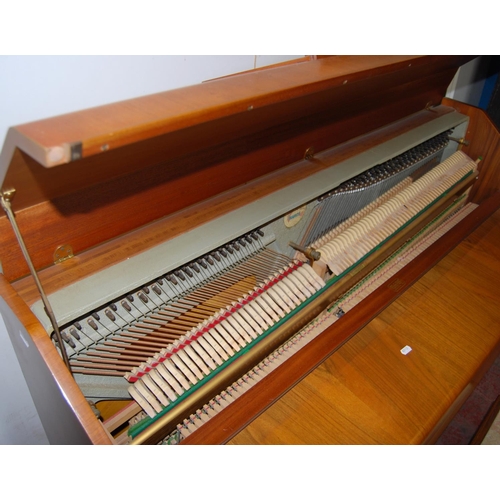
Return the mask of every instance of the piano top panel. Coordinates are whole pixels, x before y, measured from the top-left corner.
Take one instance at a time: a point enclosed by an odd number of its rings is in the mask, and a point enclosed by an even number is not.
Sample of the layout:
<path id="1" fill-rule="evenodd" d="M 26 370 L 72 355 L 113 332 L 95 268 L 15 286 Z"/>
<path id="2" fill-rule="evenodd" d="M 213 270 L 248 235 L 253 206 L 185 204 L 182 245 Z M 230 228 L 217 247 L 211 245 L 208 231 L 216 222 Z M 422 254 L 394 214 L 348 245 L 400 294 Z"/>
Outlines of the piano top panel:
<path id="1" fill-rule="evenodd" d="M 413 74 L 418 74 L 422 67 L 430 62 L 456 66 L 462 62 L 459 57 L 451 58 L 409 56 L 374 56 L 368 57 L 346 56 L 333 56 L 303 63 L 236 75 L 170 91 L 114 103 L 17 126 L 12 129 L 29 142 L 31 154 L 42 166 L 49 167 L 70 162 L 76 153 L 77 145 L 81 145 L 81 152 L 78 156 L 85 157 L 191 126 L 282 102 L 383 74 L 398 72 L 411 66 Z"/>

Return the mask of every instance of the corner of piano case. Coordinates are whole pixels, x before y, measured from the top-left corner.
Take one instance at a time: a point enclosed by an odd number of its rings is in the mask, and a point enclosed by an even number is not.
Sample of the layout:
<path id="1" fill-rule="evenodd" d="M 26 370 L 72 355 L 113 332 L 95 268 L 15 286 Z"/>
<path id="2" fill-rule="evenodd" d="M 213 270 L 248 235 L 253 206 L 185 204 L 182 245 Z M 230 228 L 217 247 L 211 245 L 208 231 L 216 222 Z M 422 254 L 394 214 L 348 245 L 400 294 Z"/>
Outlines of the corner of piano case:
<path id="1" fill-rule="evenodd" d="M 44 148 L 44 154 L 43 161 L 39 161 L 45 168 L 50 168 L 78 160 L 82 158 L 82 142 L 73 142 L 71 143 L 66 143 L 59 145 Z"/>

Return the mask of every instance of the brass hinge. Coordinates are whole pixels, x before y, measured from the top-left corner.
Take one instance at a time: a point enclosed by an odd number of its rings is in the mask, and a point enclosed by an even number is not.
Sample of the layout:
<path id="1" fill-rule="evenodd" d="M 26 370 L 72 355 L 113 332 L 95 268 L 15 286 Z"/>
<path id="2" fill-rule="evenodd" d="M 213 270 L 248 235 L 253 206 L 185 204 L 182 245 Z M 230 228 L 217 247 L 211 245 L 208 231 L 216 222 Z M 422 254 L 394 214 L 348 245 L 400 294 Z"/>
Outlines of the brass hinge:
<path id="1" fill-rule="evenodd" d="M 449 137 L 449 139 L 456 142 L 461 146 L 469 146 L 469 141 L 464 138 L 461 138 Z"/>
<path id="2" fill-rule="evenodd" d="M 72 247 L 68 244 L 65 244 L 60 246 L 54 251 L 53 258 L 54 264 L 58 264 L 74 257 L 73 251 Z"/>

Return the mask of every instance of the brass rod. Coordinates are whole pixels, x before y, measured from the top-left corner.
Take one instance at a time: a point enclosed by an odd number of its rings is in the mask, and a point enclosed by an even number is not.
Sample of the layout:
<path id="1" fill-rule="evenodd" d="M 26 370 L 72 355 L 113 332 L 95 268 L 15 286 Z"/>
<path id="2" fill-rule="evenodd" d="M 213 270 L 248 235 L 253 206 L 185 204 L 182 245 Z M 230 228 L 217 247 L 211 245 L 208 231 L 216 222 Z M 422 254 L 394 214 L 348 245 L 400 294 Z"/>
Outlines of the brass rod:
<path id="1" fill-rule="evenodd" d="M 49 318 L 55 334 L 63 360 L 71 374 L 73 375 L 63 340 L 61 336 L 57 322 L 48 298 L 45 293 L 22 236 L 16 221 L 14 212 L 12 211 L 11 200 L 16 190 L 10 190 L 10 191 L 0 193 L 0 202 L 10 222 L 26 262 L 32 275 L 41 297 L 44 307 L 46 313 Z"/>

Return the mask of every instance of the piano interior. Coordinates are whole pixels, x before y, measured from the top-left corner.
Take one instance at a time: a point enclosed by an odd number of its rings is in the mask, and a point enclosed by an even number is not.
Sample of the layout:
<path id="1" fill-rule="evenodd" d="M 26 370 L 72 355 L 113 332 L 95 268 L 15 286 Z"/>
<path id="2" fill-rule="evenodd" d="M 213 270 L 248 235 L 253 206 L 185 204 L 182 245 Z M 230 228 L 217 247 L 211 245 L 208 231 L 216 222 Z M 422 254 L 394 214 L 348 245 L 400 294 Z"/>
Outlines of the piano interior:
<path id="1" fill-rule="evenodd" d="M 52 395 L 50 441 L 132 444 L 224 443 L 358 331 L 375 313 L 359 313 L 359 303 L 370 300 L 380 287 L 430 248 L 444 256 L 452 246 L 440 244 L 440 237 L 464 227 L 470 232 L 498 207 L 498 133 L 480 110 L 442 97 L 454 73 L 467 57 L 354 57 L 338 56 L 272 68 L 12 128 L 1 155 L 2 203 L 7 215 L 1 219 L 2 298 L 27 331 L 41 354 L 40 370 L 48 370 L 51 387 L 37 388 Z M 289 374 L 286 368 L 291 358 L 305 358 L 303 370 Z M 314 346 L 321 337 L 328 347 L 304 354 L 305 345 Z M 99 416 L 100 404 L 116 402 L 110 415 Z M 61 433 L 57 419 L 69 413 L 74 416 Z M 394 287 L 386 306 L 412 283 Z M 10 223 L 17 220 L 21 242 L 19 246 Z M 28 259 L 37 271 L 36 276 L 28 274 Z M 30 256 L 22 255 L 23 240 Z M 346 326 L 345 317 L 357 318 Z"/>

